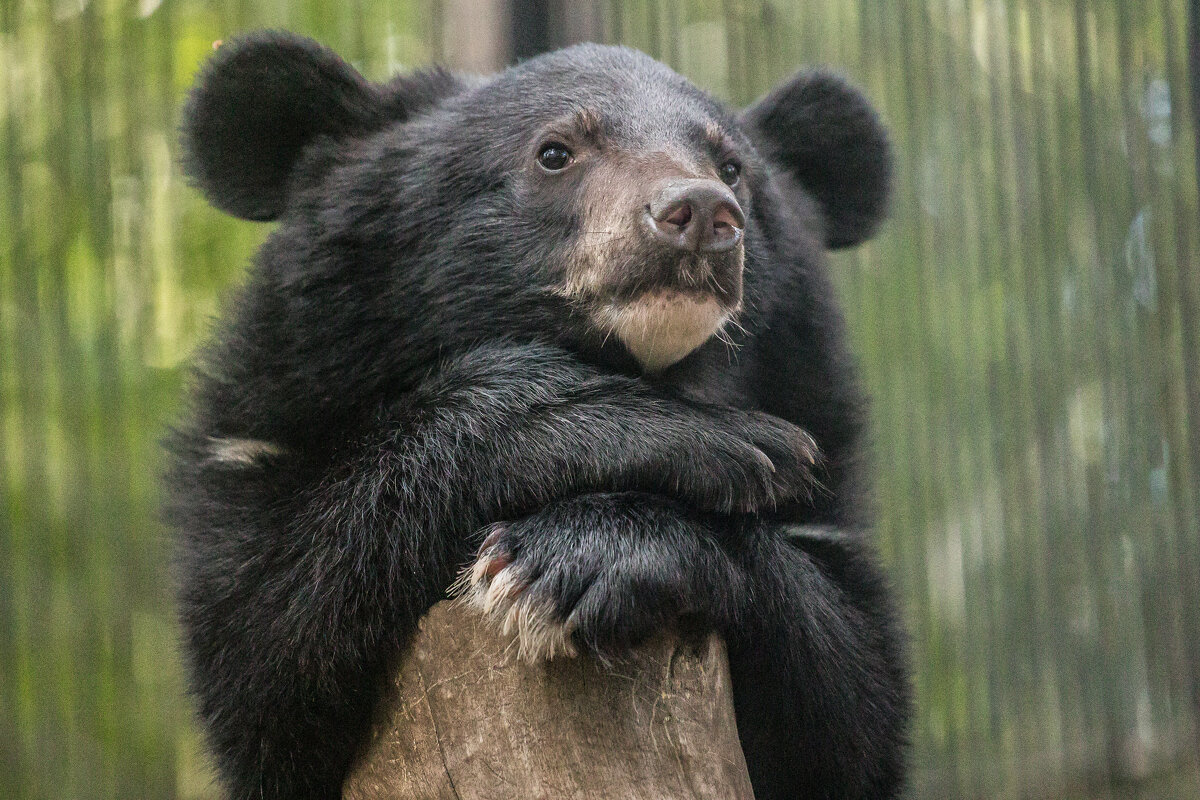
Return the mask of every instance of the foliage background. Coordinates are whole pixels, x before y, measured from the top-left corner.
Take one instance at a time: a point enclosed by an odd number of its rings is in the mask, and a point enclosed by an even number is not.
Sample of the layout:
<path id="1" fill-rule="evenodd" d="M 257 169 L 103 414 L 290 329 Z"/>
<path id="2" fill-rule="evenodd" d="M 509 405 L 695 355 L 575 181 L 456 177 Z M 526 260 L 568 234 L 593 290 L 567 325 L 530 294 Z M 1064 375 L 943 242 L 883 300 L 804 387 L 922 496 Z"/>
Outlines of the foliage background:
<path id="1" fill-rule="evenodd" d="M 875 404 L 882 551 L 905 602 L 917 671 L 914 797 L 1200 797 L 1197 686 L 1200 651 L 1200 242 L 1195 118 L 1188 108 L 1188 0 L 605 0 L 558 4 L 548 29 L 627 43 L 655 55 L 734 104 L 745 104 L 800 64 L 833 64 L 866 88 L 894 130 L 900 169 L 894 219 L 878 240 L 837 260 L 837 277 Z M 246 28 L 275 25 L 317 36 L 374 78 L 435 60 L 472 64 L 461 33 L 504 4 L 417 0 L 0 0 L 0 796 L 15 798 L 199 798 L 215 794 L 181 684 L 167 565 L 171 548 L 156 517 L 159 436 L 178 410 L 188 359 L 267 228 L 223 218 L 184 184 L 176 165 L 175 125 L 182 96 L 213 43 Z"/>

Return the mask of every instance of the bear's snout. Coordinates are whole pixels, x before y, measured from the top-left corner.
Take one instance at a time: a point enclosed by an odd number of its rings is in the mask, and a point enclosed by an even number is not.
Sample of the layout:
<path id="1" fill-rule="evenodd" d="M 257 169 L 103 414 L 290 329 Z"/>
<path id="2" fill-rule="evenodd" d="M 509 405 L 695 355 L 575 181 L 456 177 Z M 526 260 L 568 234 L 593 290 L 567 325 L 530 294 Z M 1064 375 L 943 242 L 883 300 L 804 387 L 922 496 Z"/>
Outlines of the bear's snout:
<path id="1" fill-rule="evenodd" d="M 656 241 L 668 247 L 695 252 L 726 252 L 738 246 L 742 240 L 745 218 L 735 195 L 725 184 L 711 179 L 674 179 L 665 181 L 658 187 L 644 213 L 642 222 Z"/>

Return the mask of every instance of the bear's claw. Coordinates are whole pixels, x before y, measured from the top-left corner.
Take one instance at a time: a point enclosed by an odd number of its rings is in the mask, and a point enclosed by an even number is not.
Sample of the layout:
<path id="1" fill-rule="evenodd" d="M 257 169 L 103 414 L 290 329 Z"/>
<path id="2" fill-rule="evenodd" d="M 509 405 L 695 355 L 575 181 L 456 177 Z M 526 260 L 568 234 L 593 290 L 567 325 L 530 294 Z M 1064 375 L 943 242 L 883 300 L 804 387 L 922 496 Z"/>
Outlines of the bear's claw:
<path id="1" fill-rule="evenodd" d="M 530 663 L 552 659 L 559 655 L 574 657 L 578 653 L 571 637 L 574 627 L 561 620 L 555 612 L 552 602 L 529 591 L 529 583 L 520 566 L 514 563 L 510 554 L 497 545 L 505 527 L 497 526 L 483 543 L 476 561 L 464 570 L 454 588 L 454 593 L 469 605 L 479 610 L 506 636 L 515 636 L 519 658 Z"/>

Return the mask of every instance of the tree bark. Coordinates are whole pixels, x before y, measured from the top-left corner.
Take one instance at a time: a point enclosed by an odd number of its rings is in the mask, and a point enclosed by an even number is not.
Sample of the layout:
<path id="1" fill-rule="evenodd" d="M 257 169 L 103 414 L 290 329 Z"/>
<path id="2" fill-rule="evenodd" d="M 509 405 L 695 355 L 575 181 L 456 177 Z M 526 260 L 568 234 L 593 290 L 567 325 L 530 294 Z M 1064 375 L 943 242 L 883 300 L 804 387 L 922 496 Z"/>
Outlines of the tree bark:
<path id="1" fill-rule="evenodd" d="M 531 665 L 518 660 L 511 639 L 499 633 L 473 610 L 448 600 L 432 608 L 393 682 L 365 754 L 343 788 L 346 800 L 513 800 L 573 798 L 636 800 L 750 800 L 753 796 L 735 725 L 729 670 L 723 643 L 714 635 L 696 644 L 665 635 L 645 645 L 627 661 L 608 667 L 588 657 L 566 658 Z"/>

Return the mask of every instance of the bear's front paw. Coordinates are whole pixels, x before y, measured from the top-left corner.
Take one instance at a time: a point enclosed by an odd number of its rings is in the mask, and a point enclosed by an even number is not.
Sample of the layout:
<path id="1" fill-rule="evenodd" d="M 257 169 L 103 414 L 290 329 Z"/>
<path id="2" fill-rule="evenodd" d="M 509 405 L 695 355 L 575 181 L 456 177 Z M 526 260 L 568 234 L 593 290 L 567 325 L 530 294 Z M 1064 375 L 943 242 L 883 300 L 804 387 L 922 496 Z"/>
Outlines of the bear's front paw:
<path id="1" fill-rule="evenodd" d="M 707 425 L 696 428 L 695 435 L 674 450 L 663 473 L 674 485 L 668 493 L 699 509 L 728 513 L 760 513 L 773 511 L 786 503 L 809 497 L 818 483 L 813 473 L 820 461 L 820 452 L 812 436 L 802 429 L 780 418 L 761 412 L 716 407 L 707 409 Z"/>
<path id="2" fill-rule="evenodd" d="M 572 627 L 559 617 L 551 599 L 530 591 L 533 576 L 528 563 L 517 563 L 502 541 L 508 526 L 503 523 L 496 523 L 482 544 L 475 562 L 462 572 L 453 592 L 498 625 L 505 636 L 514 636 L 519 658 L 531 663 L 563 655 L 574 658 L 577 652 L 571 638 Z"/>
<path id="3" fill-rule="evenodd" d="M 585 652 L 604 658 L 620 658 L 657 631 L 676 627 L 686 618 L 687 626 L 715 627 L 730 618 L 739 588 L 728 560 L 713 544 L 705 545 L 692 529 L 669 526 L 679 518 L 657 513 L 615 496 L 594 495 L 558 502 L 525 519 L 492 525 L 475 560 L 459 578 L 455 592 L 516 638 L 519 656 L 531 661 Z"/>
<path id="4" fill-rule="evenodd" d="M 771 496 L 765 508 L 803 498 L 809 498 L 817 483 L 814 472 L 820 462 L 821 454 L 813 437 L 806 431 L 782 419 L 763 412 L 744 412 L 744 433 L 770 460 L 772 466 L 771 487 Z M 753 498 L 745 498 L 739 510 L 754 512 L 764 510 L 764 504 L 753 504 Z"/>

